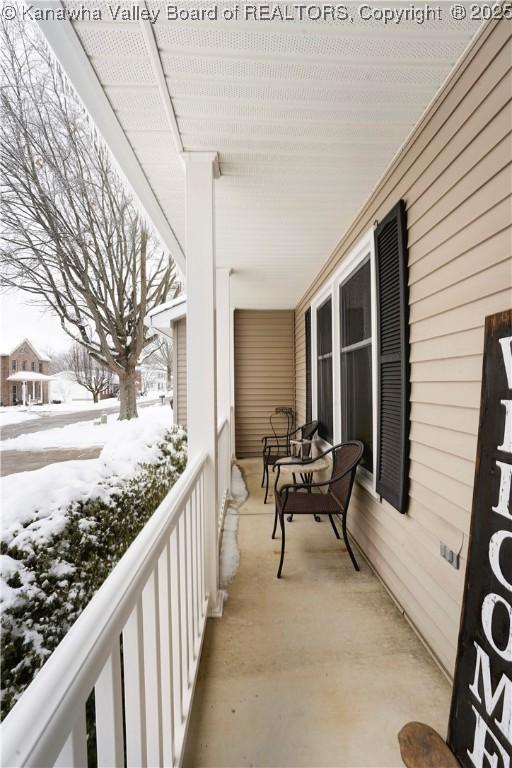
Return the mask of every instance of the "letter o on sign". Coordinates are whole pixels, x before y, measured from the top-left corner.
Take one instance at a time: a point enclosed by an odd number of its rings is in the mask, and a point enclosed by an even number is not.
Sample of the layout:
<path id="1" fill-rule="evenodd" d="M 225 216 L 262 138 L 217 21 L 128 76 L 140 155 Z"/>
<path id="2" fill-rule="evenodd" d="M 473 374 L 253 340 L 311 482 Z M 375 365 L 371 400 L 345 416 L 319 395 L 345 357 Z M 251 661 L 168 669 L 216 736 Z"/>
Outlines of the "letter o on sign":
<path id="1" fill-rule="evenodd" d="M 512 660 L 512 608 L 509 603 L 500 596 L 494 593 L 490 593 L 485 598 L 482 605 L 482 623 L 487 640 L 495 651 L 505 660 L 511 662 Z M 495 642 L 492 633 L 492 620 L 495 607 L 499 602 L 503 605 L 508 614 L 509 634 L 507 643 L 505 648 L 499 648 Z"/>
<path id="2" fill-rule="evenodd" d="M 512 583 L 505 578 L 499 562 L 501 545 L 505 539 L 512 539 L 512 532 L 504 530 L 498 530 L 491 538 L 489 544 L 489 560 L 494 574 L 501 585 L 512 592 Z"/>

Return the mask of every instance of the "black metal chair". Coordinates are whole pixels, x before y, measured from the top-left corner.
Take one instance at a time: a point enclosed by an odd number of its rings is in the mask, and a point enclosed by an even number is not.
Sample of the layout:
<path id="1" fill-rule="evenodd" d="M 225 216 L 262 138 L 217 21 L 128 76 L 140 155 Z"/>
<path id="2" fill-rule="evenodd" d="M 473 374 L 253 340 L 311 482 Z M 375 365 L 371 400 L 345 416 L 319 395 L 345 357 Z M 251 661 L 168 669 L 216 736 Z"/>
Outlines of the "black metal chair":
<path id="1" fill-rule="evenodd" d="M 357 466 L 362 458 L 364 447 L 360 441 L 349 441 L 332 447 L 318 456 L 302 462 L 306 472 L 307 465 L 321 457 L 332 454 L 332 472 L 329 480 L 317 482 L 287 484 L 279 489 L 275 488 L 275 515 L 272 539 L 275 538 L 278 518 L 281 530 L 281 553 L 277 576 L 281 578 L 285 548 L 285 512 L 291 516 L 299 514 L 327 515 L 337 539 L 341 539 L 333 518 L 335 514 L 340 514 L 343 539 L 355 570 L 360 571 L 348 539 L 346 527 L 348 508 Z M 325 492 L 314 493 L 312 489 L 328 488 Z"/>
<path id="2" fill-rule="evenodd" d="M 269 466 L 273 466 L 278 459 L 287 457 L 291 455 L 291 441 L 294 436 L 300 436 L 300 440 L 312 441 L 318 429 L 319 421 L 312 421 L 301 426 L 294 430 L 281 435 L 274 434 L 262 437 L 263 449 L 262 448 L 263 468 L 263 472 L 261 486 L 266 488 L 265 492 L 264 503 L 267 502 L 269 483 Z"/>

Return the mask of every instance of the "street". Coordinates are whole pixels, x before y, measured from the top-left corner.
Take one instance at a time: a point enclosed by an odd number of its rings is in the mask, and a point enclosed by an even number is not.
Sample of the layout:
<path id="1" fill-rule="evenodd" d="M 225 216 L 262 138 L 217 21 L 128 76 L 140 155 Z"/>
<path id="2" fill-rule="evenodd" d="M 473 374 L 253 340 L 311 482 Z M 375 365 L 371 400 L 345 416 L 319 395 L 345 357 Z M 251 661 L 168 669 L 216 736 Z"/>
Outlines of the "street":
<path id="1" fill-rule="evenodd" d="M 56 462 L 62 462 L 71 460 L 90 459 L 97 458 L 101 451 L 101 447 L 96 447 L 69 449 L 51 449 L 43 451 L 4 451 L 0 453 L 0 476 L 4 476 L 37 469 Z"/>
<path id="2" fill-rule="evenodd" d="M 95 458 L 101 453 L 101 446 L 95 447 L 60 448 L 37 451 L 28 451 L 12 450 L 0 452 L 0 476 L 8 475 L 36 469 L 53 463 L 79 459 L 90 459 Z M 104 408 L 94 410 L 63 413 L 54 412 L 50 413 L 42 413 L 32 420 L 4 426 L 1 430 L 1 441 L 14 438 L 20 435 L 34 433 L 82 422 L 93 421 L 101 417 L 101 413 L 114 414 L 119 412 L 119 404 L 117 400 L 110 404 L 106 404 Z M 136 403 L 139 409 L 158 404 L 158 398 Z"/>

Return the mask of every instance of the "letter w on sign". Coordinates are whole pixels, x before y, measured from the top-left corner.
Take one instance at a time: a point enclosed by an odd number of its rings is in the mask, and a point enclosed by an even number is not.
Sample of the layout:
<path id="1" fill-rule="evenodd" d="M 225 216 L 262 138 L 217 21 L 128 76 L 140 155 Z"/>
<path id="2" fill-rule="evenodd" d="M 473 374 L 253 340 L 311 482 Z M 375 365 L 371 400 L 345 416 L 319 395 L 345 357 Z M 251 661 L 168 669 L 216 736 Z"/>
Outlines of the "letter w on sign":
<path id="1" fill-rule="evenodd" d="M 512 768 L 512 511 L 511 507 L 512 465 L 512 310 L 486 318 L 479 428 L 468 557 L 448 739 L 448 745 L 464 768 Z"/>

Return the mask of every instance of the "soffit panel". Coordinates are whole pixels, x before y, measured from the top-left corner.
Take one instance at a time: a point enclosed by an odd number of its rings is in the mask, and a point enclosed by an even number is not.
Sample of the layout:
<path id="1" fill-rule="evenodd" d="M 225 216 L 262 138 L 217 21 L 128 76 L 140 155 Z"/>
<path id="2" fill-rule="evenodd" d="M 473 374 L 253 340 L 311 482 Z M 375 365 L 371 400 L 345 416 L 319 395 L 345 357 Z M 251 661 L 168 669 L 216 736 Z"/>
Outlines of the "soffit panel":
<path id="1" fill-rule="evenodd" d="M 323 264 L 478 28 L 473 22 L 453 22 L 446 13 L 444 21 L 383 26 L 377 22 L 362 22 L 355 14 L 354 23 L 159 22 L 152 27 L 184 148 L 190 151 L 218 151 L 222 177 L 216 181 L 217 263 L 233 268 L 233 300 L 238 307 L 293 307 Z M 75 22 L 74 28 L 164 212 L 183 244 L 185 223 L 183 166 L 177 152 L 139 22 L 101 22 Z M 163 3 L 146 2 L 150 9 L 163 9 Z M 409 7 L 410 3 L 390 3 L 386 6 Z M 218 3 L 219 13 L 232 4 Z M 211 7 L 211 3 L 197 3 L 193 7 Z M 357 12 L 353 3 L 348 3 L 349 11 Z"/>

